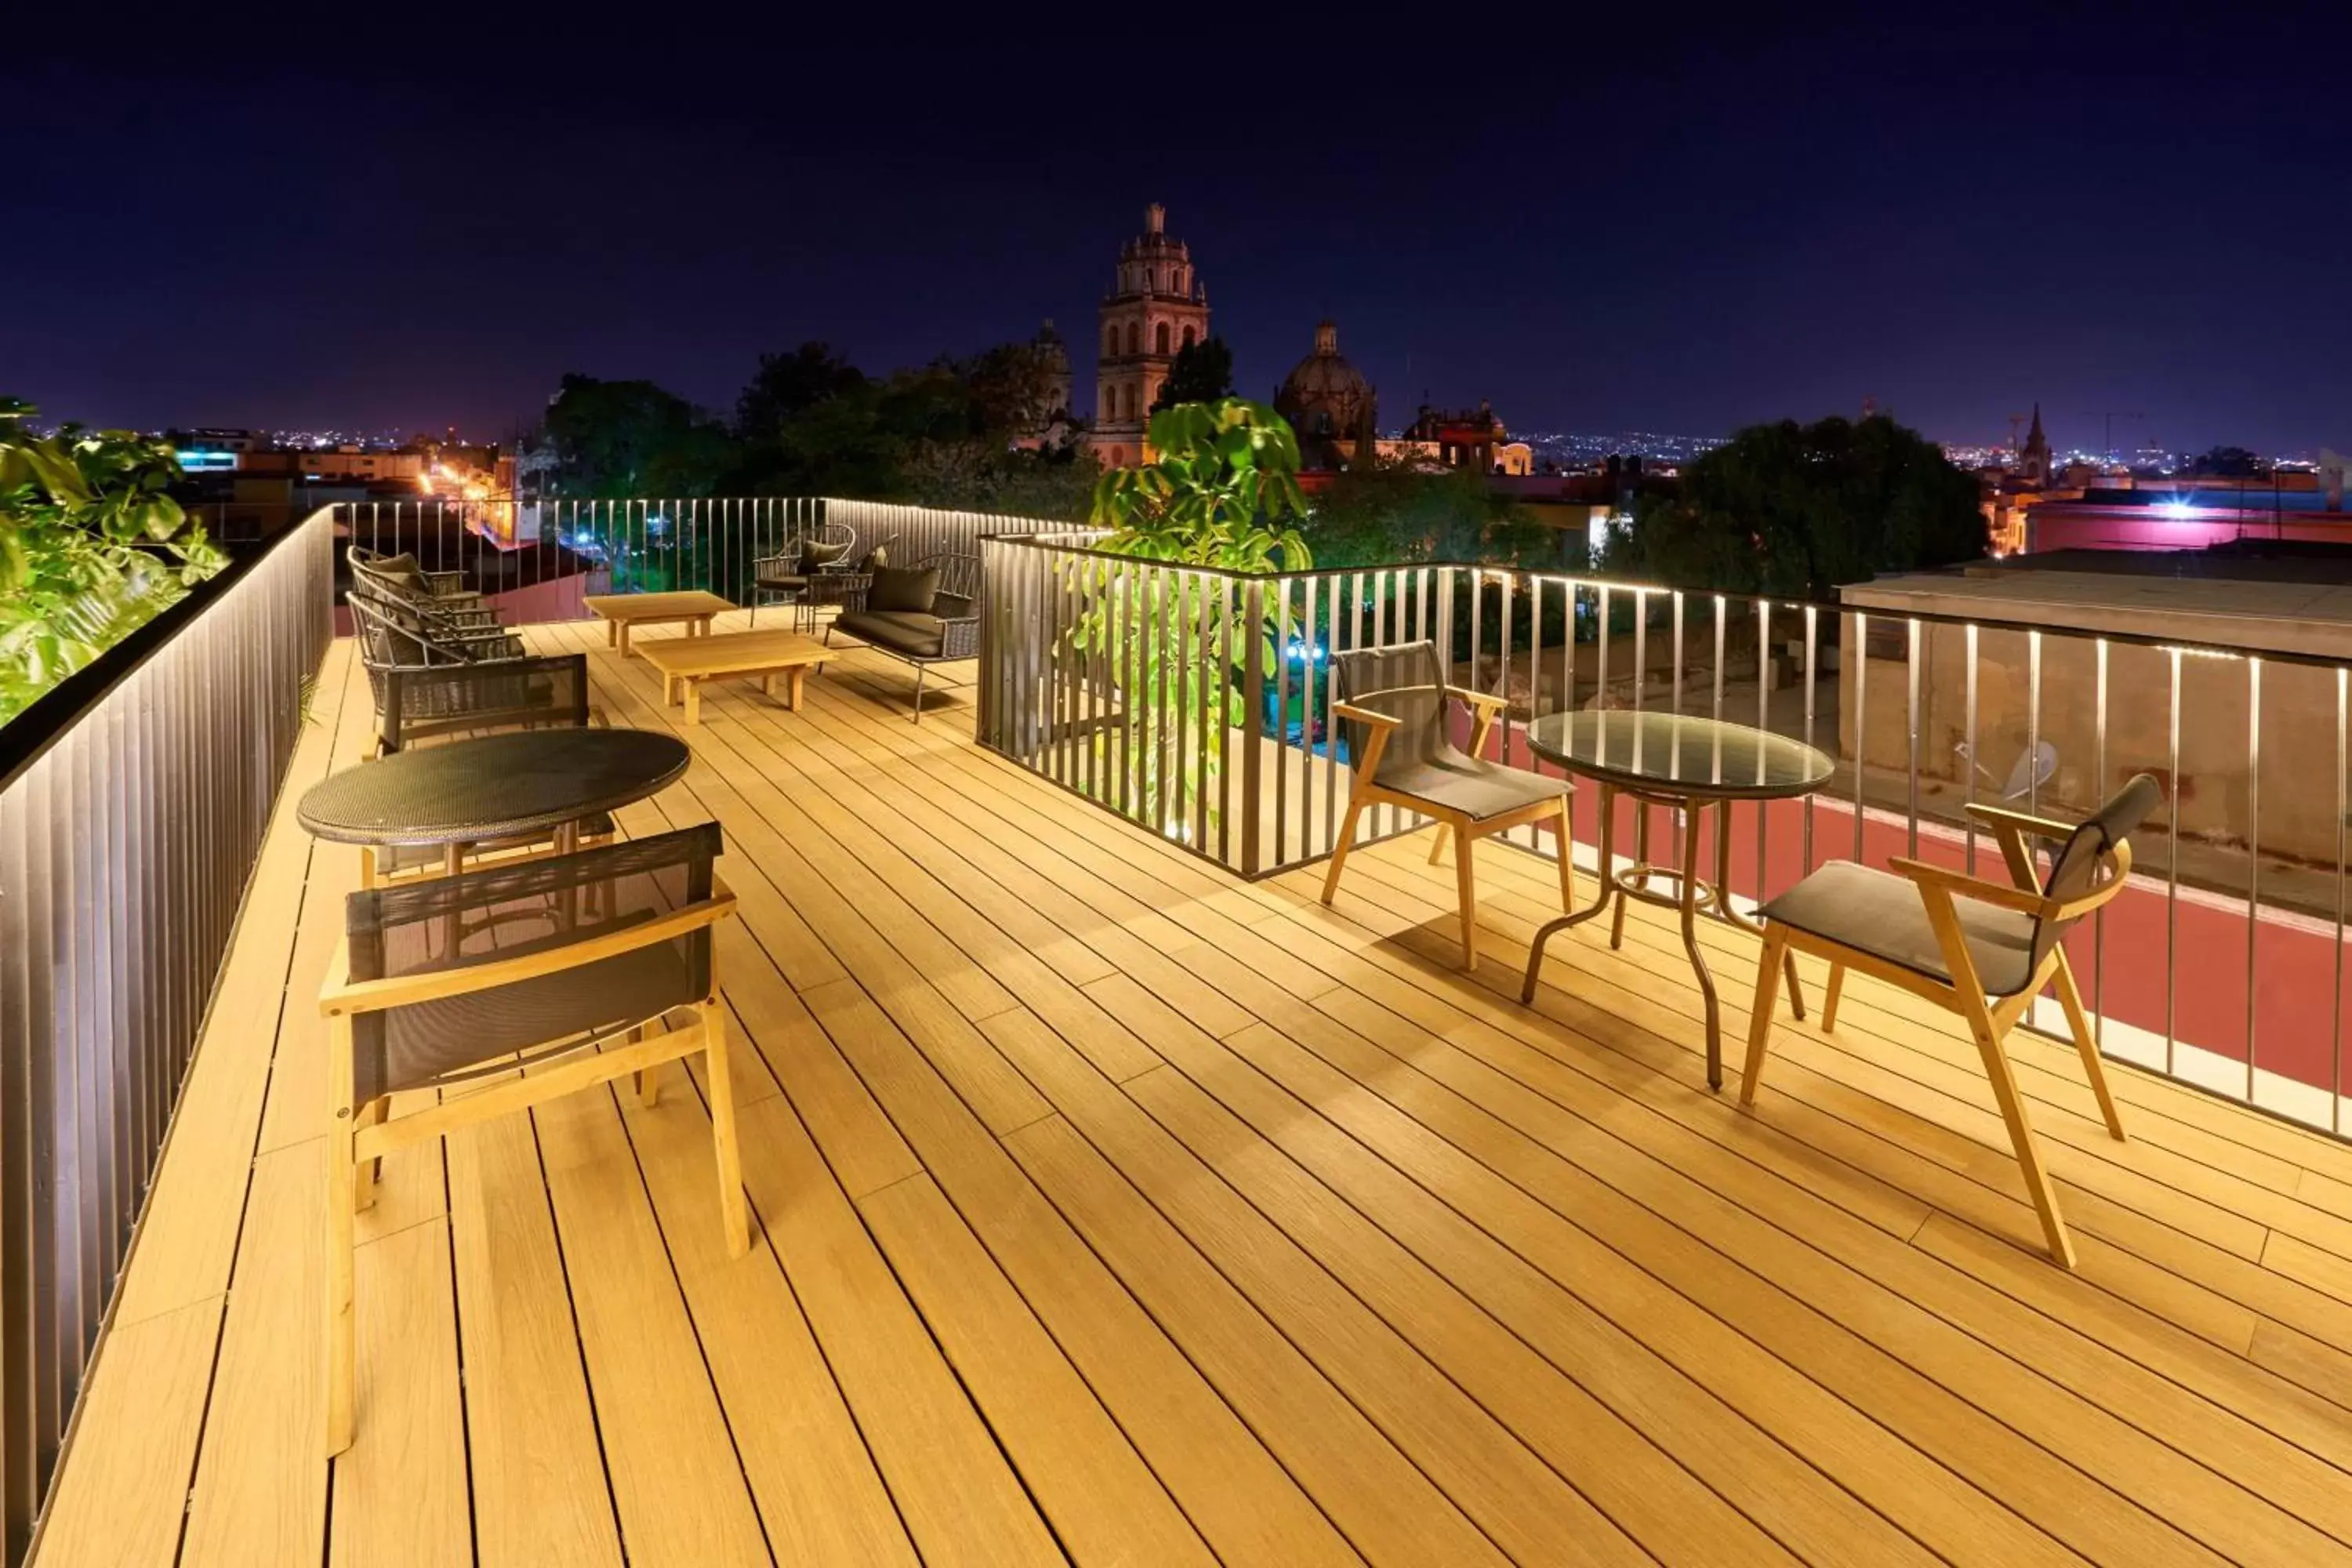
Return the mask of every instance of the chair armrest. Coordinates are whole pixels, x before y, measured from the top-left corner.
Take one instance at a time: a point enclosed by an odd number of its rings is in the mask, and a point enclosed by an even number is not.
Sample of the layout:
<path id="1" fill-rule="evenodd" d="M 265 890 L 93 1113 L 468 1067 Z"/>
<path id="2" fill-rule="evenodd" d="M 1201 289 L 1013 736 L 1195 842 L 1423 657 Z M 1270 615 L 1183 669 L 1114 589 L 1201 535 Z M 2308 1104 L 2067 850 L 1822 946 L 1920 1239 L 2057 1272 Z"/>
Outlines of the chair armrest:
<path id="1" fill-rule="evenodd" d="M 969 616 L 944 618 L 942 625 L 941 658 L 945 659 L 959 659 L 977 657 L 980 638 L 980 616 Z"/>
<path id="2" fill-rule="evenodd" d="M 1508 699 L 1503 695 L 1481 692 L 1469 689 L 1448 685 L 1444 689 L 1447 695 L 1458 699 L 1466 704 L 1492 710 L 1498 710 L 1507 706 Z"/>
<path id="3" fill-rule="evenodd" d="M 2022 913 L 2044 917 L 2054 915 L 2059 909 L 2039 892 L 1992 881 L 1911 858 L 1897 857 L 1889 859 L 1889 868 L 1921 888 L 1951 897 L 1963 897 Z"/>
<path id="4" fill-rule="evenodd" d="M 1331 705 L 1329 711 L 1332 717 L 1365 723 L 1382 730 L 1392 729 L 1400 725 L 1402 721 L 1399 717 L 1360 707 L 1349 702 L 1338 702 Z"/>
<path id="5" fill-rule="evenodd" d="M 434 571 L 422 573 L 434 597 L 437 599 L 454 596 L 474 596 L 464 586 L 462 571 Z"/>
<path id="6" fill-rule="evenodd" d="M 320 994 L 320 1014 L 329 1017 L 362 1013 L 491 989 L 575 967 L 666 941 L 712 924 L 734 912 L 735 896 L 714 879 L 712 896 L 638 924 L 623 927 L 571 944 L 461 967 L 374 980 L 355 981 L 349 978 L 348 942 L 339 943 L 333 970 Z"/>
<path id="7" fill-rule="evenodd" d="M 2036 837 L 2063 840 L 2074 833 L 2074 826 L 1987 804 L 1969 803 L 1964 808 L 1968 815 L 1988 827 L 2009 826 Z"/>

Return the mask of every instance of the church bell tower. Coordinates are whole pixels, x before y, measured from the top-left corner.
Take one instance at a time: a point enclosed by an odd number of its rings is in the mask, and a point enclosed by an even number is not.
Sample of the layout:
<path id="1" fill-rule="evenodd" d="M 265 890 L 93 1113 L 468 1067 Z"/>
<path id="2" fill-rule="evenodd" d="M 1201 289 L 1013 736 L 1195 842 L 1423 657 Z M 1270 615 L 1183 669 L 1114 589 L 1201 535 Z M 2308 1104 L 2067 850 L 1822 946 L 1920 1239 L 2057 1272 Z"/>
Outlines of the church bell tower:
<path id="1" fill-rule="evenodd" d="M 1106 467 L 1133 466 L 1150 459 L 1145 438 L 1150 407 L 1168 376 L 1177 353 L 1206 338 L 1210 326 L 1205 289 L 1194 271 L 1186 244 L 1166 235 L 1164 207 L 1156 202 L 1146 209 L 1144 232 L 1122 246 L 1112 287 L 1098 310 L 1097 397 L 1089 447 Z"/>

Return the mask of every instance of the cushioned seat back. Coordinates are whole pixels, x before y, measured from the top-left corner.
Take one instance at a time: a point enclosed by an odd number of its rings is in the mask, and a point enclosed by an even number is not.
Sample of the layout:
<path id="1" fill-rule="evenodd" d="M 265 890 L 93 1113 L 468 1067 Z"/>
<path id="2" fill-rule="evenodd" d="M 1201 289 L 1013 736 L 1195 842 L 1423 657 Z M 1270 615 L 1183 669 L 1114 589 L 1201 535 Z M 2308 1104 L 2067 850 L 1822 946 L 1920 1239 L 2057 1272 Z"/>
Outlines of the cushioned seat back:
<path id="1" fill-rule="evenodd" d="M 2101 858 L 2130 835 L 2162 802 L 2162 791 L 2153 776 L 2141 773 L 2126 783 L 2090 817 L 2080 823 L 2060 847 L 2042 885 L 2044 898 L 2062 902 L 2084 896 L 2094 889 Z M 2031 958 L 2037 968 L 2064 931 L 2075 922 L 2039 920 Z"/>
<path id="2" fill-rule="evenodd" d="M 475 734 L 548 727 L 586 727 L 589 717 L 586 655 L 575 654 L 496 660 L 490 663 L 446 665 L 425 669 L 387 670 L 379 710 L 380 745 L 387 756 L 422 734 Z"/>
<path id="3" fill-rule="evenodd" d="M 1433 641 L 1423 640 L 1381 648 L 1349 650 L 1335 654 L 1331 660 L 1336 700 L 1399 719 L 1398 726 L 1391 731 L 1375 777 L 1433 760 L 1448 749 L 1444 730 L 1445 704 L 1441 668 Z M 1346 720 L 1342 731 L 1351 762 L 1365 755 L 1370 744 L 1370 725 Z"/>

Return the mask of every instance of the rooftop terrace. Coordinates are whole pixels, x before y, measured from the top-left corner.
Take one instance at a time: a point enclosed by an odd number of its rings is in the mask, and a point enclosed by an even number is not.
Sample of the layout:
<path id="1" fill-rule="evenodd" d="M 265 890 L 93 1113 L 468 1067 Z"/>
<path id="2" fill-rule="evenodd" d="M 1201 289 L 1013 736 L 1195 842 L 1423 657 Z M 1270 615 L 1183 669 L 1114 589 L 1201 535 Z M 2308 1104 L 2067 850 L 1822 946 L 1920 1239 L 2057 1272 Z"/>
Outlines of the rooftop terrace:
<path id="1" fill-rule="evenodd" d="M 831 664 L 794 714 L 738 687 L 710 692 L 685 783 L 621 816 L 630 834 L 716 818 L 741 915 L 719 933 L 732 1021 L 754 1251 L 730 1262 L 711 1197 L 704 1103 L 679 1085 L 651 1110 L 603 1088 L 392 1155 L 358 1255 L 361 1427 L 349 1453 L 323 1458 L 323 1025 L 316 1009 L 358 852 L 310 840 L 292 820 L 299 789 L 362 755 L 371 704 L 347 641 L 329 654 L 37 1544 L 40 1563 L 2322 1563 L 2352 1551 L 2352 1148 L 2116 1062 L 2131 1142 L 2111 1142 L 2067 1047 L 2023 1031 L 2011 1044 L 2082 1253 L 2078 1274 L 2052 1268 L 1972 1047 L 1952 1019 L 1873 981 L 1852 979 L 1835 1037 L 1783 1018 L 1755 1113 L 1703 1087 L 1699 993 L 1666 917 L 1636 908 L 1621 952 L 1591 924 L 1553 940 L 1534 1007 L 1516 1001 L 1528 936 L 1559 904 L 1552 865 L 1506 847 L 1481 858 L 1485 965 L 1454 968 L 1453 878 L 1410 838 L 1360 848 L 1332 910 L 1317 903 L 1319 867 L 1247 883 L 973 744 L 968 671 L 907 723 L 905 668 L 857 651 Z M 673 729 L 654 675 L 580 626 L 531 629 L 538 648 L 586 652 L 608 722 Z M 1704 921 L 1728 1018 L 1745 1018 L 1755 939 Z"/>

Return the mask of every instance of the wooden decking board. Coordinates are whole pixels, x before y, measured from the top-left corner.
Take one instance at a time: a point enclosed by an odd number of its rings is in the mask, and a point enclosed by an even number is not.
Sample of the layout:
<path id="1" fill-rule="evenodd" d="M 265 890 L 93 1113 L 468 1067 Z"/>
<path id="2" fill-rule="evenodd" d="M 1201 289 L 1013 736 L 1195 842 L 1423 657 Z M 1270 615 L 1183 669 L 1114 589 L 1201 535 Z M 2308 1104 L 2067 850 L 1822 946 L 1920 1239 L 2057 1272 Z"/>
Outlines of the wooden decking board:
<path id="1" fill-rule="evenodd" d="M 759 1229 L 751 1258 L 724 1258 L 699 1083 L 672 1073 L 655 1109 L 604 1089 L 393 1156 L 362 1236 L 360 1444 L 331 1466 L 319 1438 L 320 1033 L 310 1002 L 356 860 L 291 823 L 299 789 L 364 749 L 370 697 L 347 644 L 334 647 L 258 872 L 39 1545 L 41 1563 L 604 1562 L 724 1561 L 1331 1562 L 1593 1558 L 1816 1562 L 2352 1561 L 2352 1149 L 2128 1069 L 2112 1075 L 2134 1141 L 2112 1145 L 2065 1047 L 2022 1037 L 2012 1049 L 2080 1238 L 2081 1274 L 2049 1268 L 1969 1042 L 1914 1000 L 1867 981 L 1850 984 L 1837 1037 L 1784 1020 L 1754 1115 L 1698 1085 L 1699 1003 L 1671 919 L 1637 910 L 1620 952 L 1591 928 L 1552 943 L 1537 1008 L 1518 1007 L 1512 965 L 1556 899 L 1550 867 L 1497 847 L 1478 856 L 1487 963 L 1470 979 L 1453 968 L 1451 868 L 1423 864 L 1424 837 L 1367 849 L 1325 910 L 1315 869 L 1248 885 L 971 744 L 968 685 L 908 724 L 905 670 L 845 647 L 793 713 L 721 686 L 688 731 L 648 669 L 571 626 L 529 628 L 533 647 L 585 653 L 608 721 L 683 730 L 695 759 L 680 786 L 621 816 L 625 833 L 716 819 L 742 914 L 718 939 Z M 1703 927 L 1731 1035 L 1748 1005 L 1754 939 Z"/>
<path id="2" fill-rule="evenodd" d="M 2258 1310 L 2277 1312 L 2326 1331 L 2333 1322 L 2352 1334 L 2352 1319 L 2341 1318 L 2342 1304 L 2276 1274 L 2244 1267 L 2258 1230 L 2242 1229 L 2234 1257 L 2217 1252 L 2205 1243 L 2089 1190 L 2067 1190 L 2068 1215 L 2089 1236 L 2109 1235 L 2124 1247 L 2168 1264 L 2182 1282 L 2197 1281 L 2196 1289 L 2219 1284 Z M 2034 1247 L 2033 1229 L 2021 1199 L 2014 1163 L 2001 1149 L 1943 1127 L 1910 1121 L 1892 1100 L 1917 1105 L 1916 1087 L 1892 1075 L 1879 1079 L 1887 1100 L 1843 1084 L 1822 1089 L 1831 1080 L 1808 1080 L 1803 1091 L 1856 1123 L 1883 1133 L 1885 1147 L 1932 1151 L 1991 1190 L 2010 1195 L 2010 1226 L 1991 1228 Z M 1811 1071 L 1805 1062 L 1782 1059 L 1808 1057 L 1813 1046 L 1799 1030 L 1787 1030 L 1790 1040 L 1777 1049 L 1771 1068 L 1783 1073 Z M 1697 1048 L 1696 1017 L 1688 1017 L 1652 1038 L 1671 1037 L 1695 1058 Z M 1601 1018 L 1612 1047 L 1630 1048 L 1622 1031 L 1607 1028 L 1607 1016 L 1588 1010 L 1585 1018 Z M 1624 1012 L 1643 1012 L 1648 1005 L 1627 994 Z M 2157 1207 L 2182 1219 L 2182 1210 L 2143 1199 L 2142 1207 Z M 1997 1121 L 1987 1116 L 1984 1137 L 2000 1137 Z M 1515 1016 L 1489 1001 L 1494 1016 L 1508 1019 Z M 1421 945 L 1423 951 L 1438 951 L 1434 939 Z M 1766 1095 L 1775 1092 L 1768 1073 Z"/>

